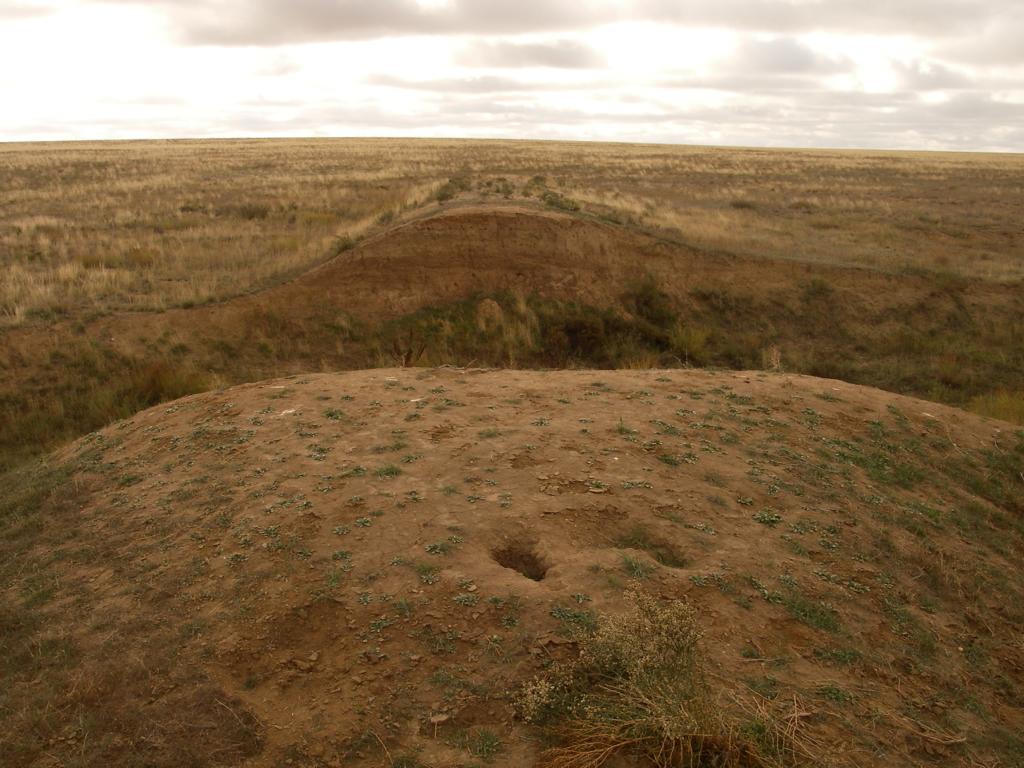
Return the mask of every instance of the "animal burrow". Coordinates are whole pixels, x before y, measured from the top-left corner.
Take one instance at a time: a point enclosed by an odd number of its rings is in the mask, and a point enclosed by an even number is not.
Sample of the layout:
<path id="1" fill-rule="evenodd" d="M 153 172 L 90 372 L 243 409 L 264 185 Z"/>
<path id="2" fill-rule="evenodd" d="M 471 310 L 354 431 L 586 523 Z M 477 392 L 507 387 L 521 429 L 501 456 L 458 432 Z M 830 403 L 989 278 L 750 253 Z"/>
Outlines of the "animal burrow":
<path id="1" fill-rule="evenodd" d="M 516 571 L 527 578 L 536 581 L 541 581 L 546 575 L 548 567 L 544 560 L 534 550 L 532 545 L 521 542 L 511 542 L 491 551 L 494 561 L 503 567 Z"/>

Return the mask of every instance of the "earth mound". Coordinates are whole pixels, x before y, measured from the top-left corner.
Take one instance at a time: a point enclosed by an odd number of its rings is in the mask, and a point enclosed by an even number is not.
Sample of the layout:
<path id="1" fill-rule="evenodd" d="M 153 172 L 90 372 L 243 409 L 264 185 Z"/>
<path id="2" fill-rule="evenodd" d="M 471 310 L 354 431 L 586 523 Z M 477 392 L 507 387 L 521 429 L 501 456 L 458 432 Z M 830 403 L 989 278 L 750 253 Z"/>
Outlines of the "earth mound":
<path id="1" fill-rule="evenodd" d="M 1017 286 L 910 271 L 887 272 L 781 258 L 776 248 L 761 258 L 702 250 L 685 244 L 685 233 L 645 232 L 582 212 L 570 214 L 524 205 L 471 205 L 421 209 L 362 241 L 339 243 L 318 268 L 252 294 L 202 306 L 67 319 L 5 331 L 0 346 L 0 467 L 13 466 L 28 446 L 54 446 L 157 403 L 215 387 L 301 372 L 444 364 L 521 368 L 636 368 L 709 367 L 785 370 L 844 380 L 957 405 L 1015 420 L 1014 402 L 1021 387 L 1024 293 Z"/>
<path id="2" fill-rule="evenodd" d="M 407 368 L 285 378 L 187 397 L 90 434 L 53 458 L 48 488 L 5 529 L 2 553 L 30 535 L 36 541 L 0 601 L 6 686 L 0 697 L 1 749 L 19 765 L 86 765 L 421 766 L 549 764 L 567 732 L 526 722 L 516 692 L 571 663 L 605 618 L 623 615 L 634 592 L 663 605 L 693 606 L 705 672 L 716 698 L 735 703 L 736 732 L 755 742 L 769 718 L 783 725 L 799 748 L 769 756 L 779 765 L 1014 765 L 1024 753 L 1023 665 L 1024 433 L 950 408 L 830 380 L 759 372 L 651 371 L 507 371 Z M 607 765 L 649 765 L 624 748 Z"/>

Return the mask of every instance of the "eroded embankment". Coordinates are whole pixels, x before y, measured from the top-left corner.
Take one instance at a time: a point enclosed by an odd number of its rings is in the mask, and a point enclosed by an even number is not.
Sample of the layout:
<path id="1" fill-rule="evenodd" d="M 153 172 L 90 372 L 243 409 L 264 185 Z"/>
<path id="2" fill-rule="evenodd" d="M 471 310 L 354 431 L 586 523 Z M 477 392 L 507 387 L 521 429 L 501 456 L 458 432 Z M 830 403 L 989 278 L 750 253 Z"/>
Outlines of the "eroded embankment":
<path id="1" fill-rule="evenodd" d="M 597 221 L 527 207 L 461 207 L 416 219 L 367 240 L 290 283 L 216 305 L 156 313 L 115 315 L 86 323 L 7 331 L 0 357 L 0 441 L 7 452 L 71 437 L 164 399 L 214 386 L 304 370 L 329 370 L 401 363 L 471 363 L 522 367 L 715 365 L 736 368 L 773 367 L 833 377 L 958 404 L 1005 390 L 1011 397 L 1024 386 L 1024 296 L 1012 287 L 923 275 L 901 275 L 703 252 Z"/>

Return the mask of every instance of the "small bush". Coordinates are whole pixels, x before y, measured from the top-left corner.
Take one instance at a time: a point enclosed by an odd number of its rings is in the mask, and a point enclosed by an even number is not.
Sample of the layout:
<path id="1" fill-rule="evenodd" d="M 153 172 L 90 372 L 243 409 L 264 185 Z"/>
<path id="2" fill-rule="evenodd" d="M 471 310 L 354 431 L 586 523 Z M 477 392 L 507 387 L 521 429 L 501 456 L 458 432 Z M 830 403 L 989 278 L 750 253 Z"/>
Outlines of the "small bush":
<path id="1" fill-rule="evenodd" d="M 629 608 L 622 616 L 601 617 L 592 633 L 578 632 L 579 655 L 575 660 L 554 666 L 549 673 L 526 684 L 515 699 L 518 710 L 525 721 L 546 726 L 558 744 L 546 753 L 544 763 L 553 768 L 597 768 L 620 753 L 632 752 L 656 767 L 718 765 L 726 768 L 783 765 L 780 732 L 771 720 L 758 722 L 763 734 L 757 738 L 748 737 L 742 725 L 746 720 L 729 716 L 716 700 L 706 680 L 700 644 L 702 635 L 696 611 L 684 601 L 664 602 L 637 592 L 628 593 Z"/>
<path id="2" fill-rule="evenodd" d="M 580 211 L 580 206 L 578 202 L 559 193 L 550 190 L 544 192 L 541 196 L 541 200 L 550 208 L 571 212 Z"/>
<path id="3" fill-rule="evenodd" d="M 231 215 L 246 220 L 257 220 L 267 218 L 270 212 L 270 207 L 264 204 L 248 203 L 235 206 L 230 206 L 219 209 L 218 213 L 225 215 Z"/>
<path id="4" fill-rule="evenodd" d="M 330 256 L 335 257 L 354 248 L 358 243 L 357 239 L 347 235 L 335 237 L 330 249 Z"/>
<path id="5" fill-rule="evenodd" d="M 148 362 L 137 363 L 130 371 L 126 385 L 121 396 L 123 400 L 141 408 L 145 408 L 201 391 L 208 386 L 204 376 L 188 365 L 162 359 L 158 359 Z"/>
<path id="6" fill-rule="evenodd" d="M 458 193 L 469 190 L 471 186 L 471 182 L 469 176 L 457 176 L 451 178 L 439 188 L 436 194 L 436 199 L 440 202 L 445 202 L 454 198 Z"/>

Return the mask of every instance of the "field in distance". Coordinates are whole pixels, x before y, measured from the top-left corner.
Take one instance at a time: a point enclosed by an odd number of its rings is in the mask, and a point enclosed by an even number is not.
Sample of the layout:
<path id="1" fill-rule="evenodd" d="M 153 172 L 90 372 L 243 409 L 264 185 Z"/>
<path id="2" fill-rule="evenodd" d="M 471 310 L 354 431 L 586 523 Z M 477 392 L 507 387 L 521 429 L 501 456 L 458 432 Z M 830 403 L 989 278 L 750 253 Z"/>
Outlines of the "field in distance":
<path id="1" fill-rule="evenodd" d="M 1024 232 L 1018 212 L 1024 208 L 1024 157 L 1016 155 L 761 150 L 580 143 L 405 140 L 254 140 L 2 145 L 0 158 L 0 468 L 159 402 L 196 391 L 284 374 L 405 364 L 618 368 L 684 367 L 765 368 L 836 378 L 964 407 L 987 416 L 1024 424 Z"/>
<path id="2" fill-rule="evenodd" d="M 492 199 L 536 197 L 552 190 L 584 208 L 644 227 L 658 228 L 697 248 L 736 254 L 860 266 L 890 272 L 919 271 L 1010 282 L 1024 279 L 1024 232 L 1019 214 L 1024 208 L 1024 155 L 739 149 L 587 143 L 416 140 L 293 140 L 0 144 L 0 323 L 7 324 L 124 309 L 160 309 L 222 299 L 266 286 L 323 262 L 339 238 L 359 236 L 402 210 L 469 189 Z"/>

